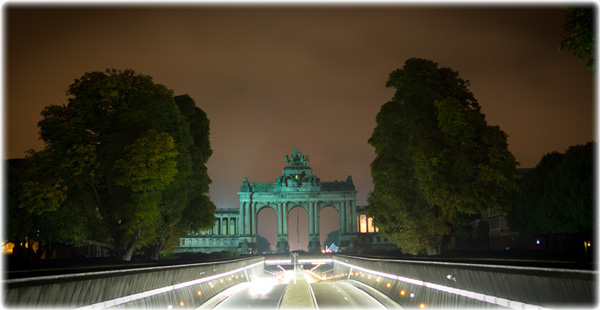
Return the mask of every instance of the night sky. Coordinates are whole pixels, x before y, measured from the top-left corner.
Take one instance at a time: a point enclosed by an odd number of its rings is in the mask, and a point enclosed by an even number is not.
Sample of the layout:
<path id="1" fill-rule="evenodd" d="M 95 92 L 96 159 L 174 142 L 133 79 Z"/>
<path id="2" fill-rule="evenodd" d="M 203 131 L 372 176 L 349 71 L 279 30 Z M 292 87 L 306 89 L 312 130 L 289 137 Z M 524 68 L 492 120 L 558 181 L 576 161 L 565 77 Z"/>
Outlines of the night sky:
<path id="1" fill-rule="evenodd" d="M 213 155 L 207 164 L 212 181 L 210 194 L 217 207 L 238 207 L 237 193 L 245 176 L 252 182 L 273 182 L 285 166 L 284 158 L 294 146 L 310 156 L 312 171 L 323 181 L 345 180 L 351 174 L 358 192 L 357 205 L 365 205 L 368 193 L 373 189 L 369 165 L 376 155 L 367 141 L 375 128 L 375 117 L 382 105 L 391 99 L 394 90 L 385 88 L 388 74 L 412 57 L 427 58 L 459 72 L 462 78 L 470 81 L 470 89 L 478 100 L 489 124 L 498 125 L 508 134 L 509 148 L 523 167 L 534 167 L 544 154 L 554 151 L 564 152 L 569 146 L 587 143 L 595 138 L 595 76 L 582 63 L 572 60 L 569 52 L 556 52 L 562 37 L 565 12 L 559 5 L 530 6 L 452 5 L 441 6 L 391 5 L 319 5 L 309 6 L 239 5 L 120 6 L 12 5 L 4 4 L 4 158 L 23 158 L 27 149 L 42 150 L 36 124 L 45 105 L 66 103 L 66 88 L 86 72 L 128 68 L 152 77 L 178 94 L 189 94 L 210 119 Z"/>

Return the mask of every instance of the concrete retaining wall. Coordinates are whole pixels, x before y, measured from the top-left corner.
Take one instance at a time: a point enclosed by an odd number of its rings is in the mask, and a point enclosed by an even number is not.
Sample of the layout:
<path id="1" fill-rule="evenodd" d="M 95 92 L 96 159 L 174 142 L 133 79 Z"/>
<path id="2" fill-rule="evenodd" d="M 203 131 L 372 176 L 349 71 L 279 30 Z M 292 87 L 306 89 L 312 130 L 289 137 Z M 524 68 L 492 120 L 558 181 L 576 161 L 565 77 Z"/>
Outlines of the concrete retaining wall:
<path id="1" fill-rule="evenodd" d="M 173 266 L 142 268 L 119 271 L 95 272 L 67 275 L 4 280 L 4 307 L 35 308 L 74 308 L 83 307 L 98 309 L 117 305 L 121 308 L 160 308 L 167 309 L 170 305 L 173 309 L 197 307 L 216 294 L 234 285 L 259 276 L 263 276 L 264 268 L 264 257 L 256 257 L 226 261 Z"/>
<path id="2" fill-rule="evenodd" d="M 369 259 L 337 255 L 333 255 L 335 280 L 353 279 L 368 285 L 382 292 L 406 308 L 419 307 L 422 302 L 426 308 L 458 308 L 473 307 L 480 308 L 495 307 L 526 308 L 530 306 L 547 307 L 591 307 L 596 305 L 596 271 L 563 270 L 544 268 L 482 265 L 453 263 Z"/>

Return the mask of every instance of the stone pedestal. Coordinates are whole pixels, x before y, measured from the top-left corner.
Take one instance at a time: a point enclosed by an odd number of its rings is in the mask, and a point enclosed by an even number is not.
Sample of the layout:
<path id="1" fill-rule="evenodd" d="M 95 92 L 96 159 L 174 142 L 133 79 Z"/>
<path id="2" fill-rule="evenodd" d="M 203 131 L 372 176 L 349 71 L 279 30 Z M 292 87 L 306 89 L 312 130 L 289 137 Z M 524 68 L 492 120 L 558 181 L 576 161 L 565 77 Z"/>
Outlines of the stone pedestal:
<path id="1" fill-rule="evenodd" d="M 308 253 L 321 253 L 321 248 L 320 237 L 317 235 L 310 235 L 312 236 L 309 236 Z"/>
<path id="2" fill-rule="evenodd" d="M 284 236 L 278 236 L 278 238 L 276 248 L 277 253 L 289 253 L 289 245 L 288 236 L 286 235 Z"/>

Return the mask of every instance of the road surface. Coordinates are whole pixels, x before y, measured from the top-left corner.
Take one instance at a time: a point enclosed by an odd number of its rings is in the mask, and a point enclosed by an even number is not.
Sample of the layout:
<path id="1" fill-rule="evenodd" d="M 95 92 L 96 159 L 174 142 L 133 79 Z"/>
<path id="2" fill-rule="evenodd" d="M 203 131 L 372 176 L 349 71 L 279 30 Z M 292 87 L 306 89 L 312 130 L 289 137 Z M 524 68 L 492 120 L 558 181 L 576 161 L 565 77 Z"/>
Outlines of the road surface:
<path id="1" fill-rule="evenodd" d="M 320 283 L 311 283 L 311 284 L 317 303 L 319 309 L 386 309 L 385 307 L 370 295 L 346 282 L 322 282 Z"/>
<path id="2" fill-rule="evenodd" d="M 318 309 L 386 309 L 382 304 L 365 292 L 347 282 L 334 282 L 310 283 L 314 294 Z M 287 284 L 272 282 L 266 282 L 261 285 L 248 285 L 222 301 L 212 309 L 277 309 L 281 301 L 286 288 Z M 307 296 L 307 298 L 312 298 L 312 296 Z"/>
<path id="3" fill-rule="evenodd" d="M 275 284 L 271 285 L 268 284 L 264 285 L 249 285 L 222 301 L 215 307 L 212 309 L 277 309 L 286 288 L 287 284 Z"/>

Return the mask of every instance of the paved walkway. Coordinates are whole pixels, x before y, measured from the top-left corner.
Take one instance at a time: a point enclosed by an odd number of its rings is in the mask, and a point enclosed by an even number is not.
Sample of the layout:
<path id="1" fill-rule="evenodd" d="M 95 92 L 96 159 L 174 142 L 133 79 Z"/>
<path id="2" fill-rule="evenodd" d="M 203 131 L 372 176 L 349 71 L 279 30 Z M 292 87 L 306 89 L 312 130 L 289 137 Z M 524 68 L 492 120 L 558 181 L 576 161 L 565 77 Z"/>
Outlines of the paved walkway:
<path id="1" fill-rule="evenodd" d="M 311 290 L 309 285 L 304 277 L 297 277 L 295 285 L 293 280 L 290 280 L 285 291 L 282 301 L 280 305 L 280 309 L 316 309 L 313 292 Z"/>

